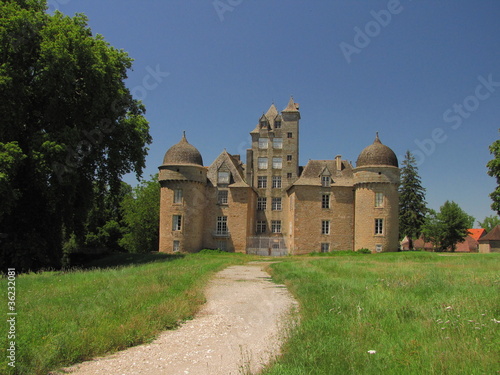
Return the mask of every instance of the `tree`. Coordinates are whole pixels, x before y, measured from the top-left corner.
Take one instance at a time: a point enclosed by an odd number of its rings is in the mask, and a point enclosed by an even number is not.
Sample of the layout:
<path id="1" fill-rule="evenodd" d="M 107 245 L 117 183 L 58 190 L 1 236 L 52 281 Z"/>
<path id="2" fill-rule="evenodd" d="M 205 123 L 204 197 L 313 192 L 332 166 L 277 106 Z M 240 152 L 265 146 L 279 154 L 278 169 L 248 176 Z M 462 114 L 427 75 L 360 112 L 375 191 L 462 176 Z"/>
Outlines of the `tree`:
<path id="1" fill-rule="evenodd" d="M 413 250 L 413 240 L 420 237 L 423 225 L 425 221 L 425 216 L 427 211 L 425 197 L 425 188 L 422 187 L 415 158 L 410 151 L 406 151 L 405 157 L 401 171 L 401 184 L 399 190 L 399 220 L 400 240 L 407 235 L 409 242 L 409 249 Z"/>
<path id="2" fill-rule="evenodd" d="M 23 270 L 59 266 L 62 255 L 63 236 L 82 232 L 93 197 L 94 185 L 108 186 L 113 195 L 119 190 L 121 175 L 134 171 L 139 178 L 145 165 L 146 147 L 151 141 L 148 123 L 144 117 L 145 109 L 141 103 L 134 99 L 124 83 L 132 61 L 125 51 L 114 49 L 99 35 L 93 36 L 84 14 L 69 18 L 58 12 L 52 15 L 46 14 L 46 3 L 42 0 L 0 0 L 0 139 L 0 191 L 2 202 L 0 213 L 0 266 L 17 268 Z"/>
<path id="3" fill-rule="evenodd" d="M 440 212 L 437 213 L 433 210 L 429 210 L 425 223 L 422 230 L 425 239 L 433 243 L 436 251 L 449 251 L 454 252 L 456 248 L 457 243 L 463 242 L 468 235 L 468 229 L 472 227 L 475 221 L 474 217 L 470 216 L 461 209 L 458 204 L 454 202 L 446 201 L 444 205 L 440 207 Z"/>
<path id="4" fill-rule="evenodd" d="M 500 224 L 500 219 L 498 216 L 492 215 L 491 216 L 485 217 L 485 219 L 481 222 L 478 221 L 479 226 L 489 232 L 495 227 Z"/>
<path id="5" fill-rule="evenodd" d="M 495 177 L 497 182 L 497 186 L 495 190 L 489 195 L 493 201 L 491 208 L 495 211 L 500 215 L 500 140 L 496 140 L 496 141 L 492 143 L 489 147 L 490 152 L 495 157 L 487 163 L 488 175 L 492 177 Z"/>
<path id="6" fill-rule="evenodd" d="M 158 250 L 159 242 L 159 218 L 160 196 L 160 186 L 158 182 L 158 175 L 153 175 L 150 180 L 141 182 L 138 186 L 134 188 L 132 194 L 125 197 L 122 203 L 123 220 L 127 227 L 126 231 L 119 243 L 124 248 L 129 252 L 136 253 L 145 253 Z"/>
<path id="7" fill-rule="evenodd" d="M 125 230 L 123 222 L 123 214 L 121 209 L 121 205 L 124 199 L 132 194 L 132 187 L 128 184 L 122 181 L 119 193 L 115 195 L 111 194 L 109 187 L 101 188 L 95 187 L 93 204 L 88 214 L 84 229 L 84 237 L 79 239 L 83 248 L 104 249 L 114 251 L 122 251 L 124 250 L 119 244 Z"/>

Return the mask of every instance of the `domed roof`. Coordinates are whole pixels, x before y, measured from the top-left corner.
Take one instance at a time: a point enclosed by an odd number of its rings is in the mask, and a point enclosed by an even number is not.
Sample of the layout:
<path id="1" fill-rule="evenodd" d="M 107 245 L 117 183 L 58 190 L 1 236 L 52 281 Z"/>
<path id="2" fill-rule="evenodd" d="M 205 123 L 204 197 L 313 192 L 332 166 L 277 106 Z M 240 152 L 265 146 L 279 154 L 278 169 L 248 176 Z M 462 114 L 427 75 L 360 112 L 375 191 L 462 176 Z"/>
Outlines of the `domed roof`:
<path id="1" fill-rule="evenodd" d="M 359 155 L 357 161 L 356 166 L 358 167 L 372 165 L 381 165 L 398 167 L 398 160 L 395 153 L 387 146 L 382 144 L 379 138 L 377 133 L 374 143 L 365 148 Z"/>
<path id="2" fill-rule="evenodd" d="M 163 165 L 168 165 L 193 164 L 203 166 L 203 162 L 202 157 L 199 151 L 193 145 L 189 144 L 187 140 L 184 132 L 183 136 L 180 142 L 170 148 L 166 153 L 163 160 Z"/>

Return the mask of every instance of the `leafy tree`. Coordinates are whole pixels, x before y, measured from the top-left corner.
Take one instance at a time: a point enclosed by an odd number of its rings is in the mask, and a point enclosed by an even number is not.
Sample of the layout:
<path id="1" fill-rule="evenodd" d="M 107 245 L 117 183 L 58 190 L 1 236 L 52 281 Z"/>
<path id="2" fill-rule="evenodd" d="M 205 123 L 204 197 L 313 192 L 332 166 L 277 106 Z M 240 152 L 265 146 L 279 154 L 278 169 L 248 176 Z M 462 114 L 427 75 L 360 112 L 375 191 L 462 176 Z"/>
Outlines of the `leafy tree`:
<path id="1" fill-rule="evenodd" d="M 127 232 L 120 241 L 119 244 L 129 252 L 136 253 L 145 253 L 158 250 L 159 242 L 159 218 L 160 196 L 160 187 L 158 181 L 158 175 L 153 175 L 150 180 L 141 182 L 141 184 L 134 188 L 132 194 L 125 197 L 122 203 L 123 220 L 127 227 Z"/>
<path id="2" fill-rule="evenodd" d="M 491 208 L 495 211 L 500 215 L 500 140 L 496 140 L 496 141 L 492 143 L 489 147 L 490 152 L 495 158 L 487 163 L 488 173 L 491 177 L 495 177 L 497 182 L 497 186 L 494 192 L 491 193 L 490 196 L 493 201 Z"/>
<path id="3" fill-rule="evenodd" d="M 148 123 L 144 117 L 145 107 L 134 99 L 124 83 L 133 60 L 124 51 L 113 48 L 99 35 L 93 36 L 84 14 L 69 18 L 58 12 L 52 15 L 47 14 L 45 0 L 0 0 L 0 129 L 0 190 L 2 205 L 0 212 L 0 266 L 32 269 L 59 266 L 62 255 L 63 236 L 73 233 L 81 234 L 93 199 L 94 183 L 109 187 L 113 195 L 119 190 L 121 175 L 134 171 L 139 178 L 145 165 L 146 145 L 151 142 Z"/>
<path id="4" fill-rule="evenodd" d="M 399 208 L 399 220 L 400 240 L 406 236 L 409 238 L 409 249 L 413 250 L 413 240 L 420 237 L 423 225 L 425 221 L 425 216 L 427 211 L 425 197 L 425 188 L 422 187 L 420 178 L 418 174 L 418 168 L 416 165 L 416 160 L 409 150 L 407 151 L 401 169 L 401 184 L 399 190 L 400 201 Z"/>
<path id="5" fill-rule="evenodd" d="M 466 213 L 459 207 L 457 203 L 446 201 L 444 205 L 440 207 L 440 211 L 437 213 L 433 210 L 429 210 L 422 231 L 426 240 L 433 243 L 436 251 L 449 251 L 454 252 L 456 248 L 457 243 L 463 242 L 468 235 L 468 229 L 472 227 L 475 219 Z"/>
<path id="6" fill-rule="evenodd" d="M 481 222 L 478 221 L 479 226 L 489 232 L 495 227 L 500 224 L 500 219 L 498 216 L 492 215 L 491 216 L 485 217 L 485 219 Z"/>
<path id="7" fill-rule="evenodd" d="M 93 205 L 89 212 L 86 224 L 84 230 L 84 236 L 81 240 L 83 247 L 107 249 L 113 251 L 122 251 L 124 250 L 119 244 L 125 229 L 122 222 L 123 218 L 121 206 L 123 200 L 132 193 L 132 187 L 122 181 L 118 194 L 111 194 L 109 187 L 100 188 L 95 183 Z"/>

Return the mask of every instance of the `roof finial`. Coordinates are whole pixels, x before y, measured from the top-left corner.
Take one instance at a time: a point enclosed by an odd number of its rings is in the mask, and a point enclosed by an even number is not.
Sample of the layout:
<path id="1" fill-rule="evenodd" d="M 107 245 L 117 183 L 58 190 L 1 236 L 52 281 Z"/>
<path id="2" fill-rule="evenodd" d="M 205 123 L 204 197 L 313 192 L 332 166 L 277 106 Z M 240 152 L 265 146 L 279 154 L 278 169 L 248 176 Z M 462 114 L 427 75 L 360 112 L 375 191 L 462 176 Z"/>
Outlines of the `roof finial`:
<path id="1" fill-rule="evenodd" d="M 379 134 L 377 130 L 376 135 L 376 137 L 374 143 L 381 143 L 380 139 L 379 138 Z"/>

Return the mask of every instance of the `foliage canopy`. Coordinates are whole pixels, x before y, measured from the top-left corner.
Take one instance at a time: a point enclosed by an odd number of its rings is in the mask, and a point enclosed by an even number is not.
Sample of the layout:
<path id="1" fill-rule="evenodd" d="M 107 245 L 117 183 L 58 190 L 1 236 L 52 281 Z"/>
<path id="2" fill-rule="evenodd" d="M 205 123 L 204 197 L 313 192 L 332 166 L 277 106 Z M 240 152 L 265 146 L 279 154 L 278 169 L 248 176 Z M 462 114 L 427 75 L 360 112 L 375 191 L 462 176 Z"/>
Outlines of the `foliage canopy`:
<path id="1" fill-rule="evenodd" d="M 457 244 L 464 241 L 468 234 L 468 229 L 472 228 L 476 218 L 469 215 L 462 210 L 456 202 L 446 201 L 444 205 L 440 207 L 440 211 L 429 210 L 424 224 L 422 230 L 425 239 L 433 243 L 436 251 L 449 251 L 454 252 Z"/>
<path id="2" fill-rule="evenodd" d="M 487 163 L 488 173 L 491 177 L 495 177 L 497 182 L 497 186 L 495 190 L 489 195 L 493 201 L 491 208 L 495 211 L 500 215 L 500 140 L 497 140 L 491 144 L 489 148 L 490 152 L 495 158 Z"/>
<path id="3" fill-rule="evenodd" d="M 0 131 L 0 191 L 2 202 L 0 221 L 2 236 L 0 252 L 3 265 L 23 269 L 59 266 L 64 233 L 81 232 L 92 201 L 95 184 L 101 187 L 109 186 L 112 192 L 119 191 L 121 175 L 132 172 L 140 176 L 145 165 L 146 145 L 150 143 L 149 126 L 144 116 L 145 107 L 133 97 L 124 82 L 133 60 L 126 53 L 111 46 L 99 35 L 94 36 L 87 24 L 87 19 L 82 13 L 70 18 L 57 11 L 52 15 L 47 14 L 45 1 L 38 0 L 5 0 L 0 2 Z"/>

